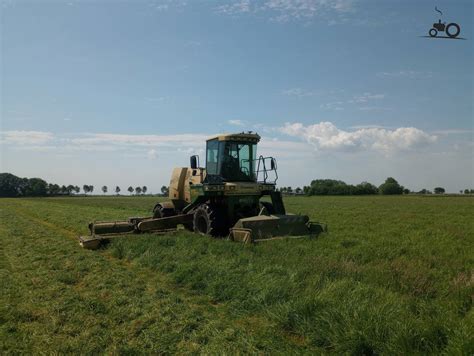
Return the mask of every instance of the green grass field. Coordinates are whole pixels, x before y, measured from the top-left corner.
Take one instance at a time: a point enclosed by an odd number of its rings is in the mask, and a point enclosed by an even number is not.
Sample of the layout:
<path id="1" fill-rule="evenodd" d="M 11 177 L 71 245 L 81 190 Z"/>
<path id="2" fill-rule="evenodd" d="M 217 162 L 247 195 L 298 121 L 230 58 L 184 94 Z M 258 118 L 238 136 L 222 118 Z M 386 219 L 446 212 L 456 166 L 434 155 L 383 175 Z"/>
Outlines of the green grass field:
<path id="1" fill-rule="evenodd" d="M 181 232 L 172 236 L 143 235 L 117 239 L 98 251 L 83 250 L 78 246 L 77 235 L 86 233 L 89 220 L 123 219 L 129 216 L 148 215 L 155 201 L 152 197 L 116 197 L 0 199 L 0 353 L 195 353 L 342 354 L 474 354 L 474 314 L 472 308 L 474 292 L 474 199 L 466 197 L 368 196 L 364 197 L 292 197 L 285 200 L 288 211 L 306 213 L 314 220 L 328 223 L 329 232 L 315 239 L 279 240 L 252 246 Z"/>

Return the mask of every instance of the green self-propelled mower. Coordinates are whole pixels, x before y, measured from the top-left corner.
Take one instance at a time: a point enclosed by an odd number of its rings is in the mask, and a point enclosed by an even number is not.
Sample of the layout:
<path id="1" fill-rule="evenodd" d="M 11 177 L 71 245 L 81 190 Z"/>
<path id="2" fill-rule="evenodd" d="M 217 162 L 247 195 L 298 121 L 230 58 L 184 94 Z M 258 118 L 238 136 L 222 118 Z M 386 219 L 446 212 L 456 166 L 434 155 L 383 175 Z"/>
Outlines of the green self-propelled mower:
<path id="1" fill-rule="evenodd" d="M 167 233 L 175 231 L 181 226 L 196 233 L 220 237 L 227 237 L 232 241 L 254 242 L 283 237 L 315 236 L 326 230 L 325 225 L 311 221 L 307 215 L 287 214 L 283 202 L 281 193 L 276 190 L 276 182 L 278 178 L 276 160 L 272 157 L 257 156 L 257 145 L 261 137 L 254 132 L 218 135 L 207 140 L 206 151 L 205 168 L 199 166 L 199 156 L 190 156 L 190 167 L 181 167 L 173 169 L 169 189 L 169 200 L 157 203 L 154 207 L 152 216 L 139 218 L 133 217 L 125 221 L 107 222 L 94 222 L 89 224 L 90 236 L 79 236 L 80 244 L 86 248 L 97 248 L 102 241 L 121 235 L 150 232 L 157 233 Z"/>

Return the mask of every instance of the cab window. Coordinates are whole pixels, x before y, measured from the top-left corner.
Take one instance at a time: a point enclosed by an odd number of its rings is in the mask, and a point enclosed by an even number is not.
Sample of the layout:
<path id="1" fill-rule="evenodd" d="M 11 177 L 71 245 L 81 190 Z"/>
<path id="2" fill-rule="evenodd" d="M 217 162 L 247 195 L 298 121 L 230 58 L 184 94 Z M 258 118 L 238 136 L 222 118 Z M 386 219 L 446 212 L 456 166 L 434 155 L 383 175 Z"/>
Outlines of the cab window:
<path id="1" fill-rule="evenodd" d="M 213 175 L 217 175 L 218 173 L 218 152 L 219 144 L 217 140 L 207 141 L 206 158 L 206 168 L 207 174 Z"/>

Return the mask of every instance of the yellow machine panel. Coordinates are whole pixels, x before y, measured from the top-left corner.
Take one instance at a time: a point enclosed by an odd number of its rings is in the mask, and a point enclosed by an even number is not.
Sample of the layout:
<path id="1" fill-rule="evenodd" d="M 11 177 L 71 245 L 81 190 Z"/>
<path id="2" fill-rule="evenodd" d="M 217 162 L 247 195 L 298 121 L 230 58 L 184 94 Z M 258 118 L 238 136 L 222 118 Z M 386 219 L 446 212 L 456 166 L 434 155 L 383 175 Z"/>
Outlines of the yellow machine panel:
<path id="1" fill-rule="evenodd" d="M 190 203 L 192 199 L 191 198 L 190 189 L 191 185 L 196 184 L 202 184 L 205 177 L 205 169 L 199 168 L 194 169 L 186 167 L 181 167 L 177 168 L 174 168 L 170 182 L 169 191 L 169 199 L 174 202 L 178 201 L 183 202 Z"/>
<path id="2" fill-rule="evenodd" d="M 186 176 L 188 169 L 187 167 L 179 167 L 173 169 L 172 175 L 170 180 L 169 193 L 169 200 L 185 200 L 184 193 L 184 189 L 186 178 Z"/>

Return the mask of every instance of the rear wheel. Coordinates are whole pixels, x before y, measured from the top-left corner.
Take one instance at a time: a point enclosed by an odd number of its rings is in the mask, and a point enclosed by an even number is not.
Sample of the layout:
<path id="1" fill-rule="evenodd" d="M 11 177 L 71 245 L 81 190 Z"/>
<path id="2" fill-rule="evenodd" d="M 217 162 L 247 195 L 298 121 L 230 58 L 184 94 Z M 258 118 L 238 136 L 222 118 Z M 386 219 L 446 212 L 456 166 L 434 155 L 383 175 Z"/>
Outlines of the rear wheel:
<path id="1" fill-rule="evenodd" d="M 215 237 L 224 236 L 228 234 L 228 227 L 225 220 L 225 217 L 221 210 L 217 207 L 206 204 L 202 204 L 195 210 L 193 220 L 193 224 L 194 232 L 205 235 L 210 235 Z"/>
<path id="2" fill-rule="evenodd" d="M 458 24 L 454 23 L 450 23 L 446 28 L 446 34 L 451 38 L 455 38 L 459 35 L 460 31 L 460 28 Z"/>
<path id="3" fill-rule="evenodd" d="M 156 204 L 153 210 L 153 218 L 160 218 L 172 216 L 176 215 L 174 209 L 169 208 L 165 208 L 160 204 Z"/>

